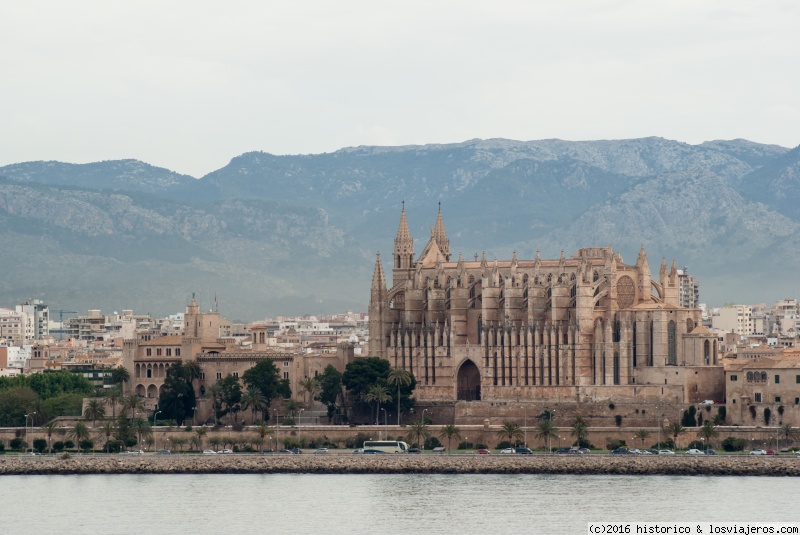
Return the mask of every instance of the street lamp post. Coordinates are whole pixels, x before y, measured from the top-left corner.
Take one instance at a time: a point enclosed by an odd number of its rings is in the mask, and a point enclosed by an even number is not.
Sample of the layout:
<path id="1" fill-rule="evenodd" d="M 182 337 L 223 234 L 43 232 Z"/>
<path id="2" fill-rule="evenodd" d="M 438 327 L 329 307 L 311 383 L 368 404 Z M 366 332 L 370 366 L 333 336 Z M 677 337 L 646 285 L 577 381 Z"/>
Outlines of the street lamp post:
<path id="1" fill-rule="evenodd" d="M 525 446 L 527 449 L 527 405 L 525 406 L 524 417 L 524 440 Z"/>
<path id="2" fill-rule="evenodd" d="M 381 408 L 381 410 L 384 414 L 384 426 L 385 436 L 385 440 L 388 440 L 388 430 L 387 417 L 387 413 L 385 408 Z"/>
<path id="3" fill-rule="evenodd" d="M 163 411 L 158 410 L 154 413 L 153 422 L 153 427 L 154 445 L 155 449 L 158 450 L 157 437 L 156 431 L 155 430 L 157 418 L 157 415 Z"/>
<path id="4" fill-rule="evenodd" d="M 555 410 L 551 410 L 549 413 L 550 427 L 550 431 L 552 432 L 552 419 L 553 415 L 555 412 Z M 548 447 L 549 453 L 553 454 L 552 453 L 551 443 L 550 441 L 551 437 L 550 435 L 551 433 L 548 433 Z"/>
<path id="5" fill-rule="evenodd" d="M 193 408 L 193 420 L 192 425 L 195 426 L 196 426 L 196 411 L 197 407 L 195 405 Z"/>
<path id="6" fill-rule="evenodd" d="M 276 447 L 276 451 L 278 450 L 279 442 L 279 437 L 278 439 L 279 431 L 279 424 L 278 420 L 277 409 L 273 409 L 273 410 L 275 417 L 275 423 L 276 429 L 275 433 Z"/>
<path id="7" fill-rule="evenodd" d="M 421 414 L 421 418 L 420 421 L 423 426 L 425 423 L 425 418 L 424 420 L 425 412 L 428 410 L 424 408 Z M 420 449 L 424 451 L 424 443 L 423 441 Z M 421 437 L 421 436 L 422 435 L 418 436 L 418 444 L 419 446 L 419 441 Z"/>

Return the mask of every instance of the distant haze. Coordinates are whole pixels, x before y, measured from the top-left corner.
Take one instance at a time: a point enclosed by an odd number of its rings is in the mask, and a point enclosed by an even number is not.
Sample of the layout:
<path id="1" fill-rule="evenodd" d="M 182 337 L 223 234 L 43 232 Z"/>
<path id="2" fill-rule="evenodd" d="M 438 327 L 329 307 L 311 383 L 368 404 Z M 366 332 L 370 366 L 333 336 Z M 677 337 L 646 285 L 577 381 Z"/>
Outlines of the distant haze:
<path id="1" fill-rule="evenodd" d="M 521 259 L 558 257 L 562 248 L 567 256 L 582 247 L 611 245 L 631 264 L 644 244 L 652 273 L 657 275 L 662 257 L 700 278 L 702 303 L 768 301 L 800 294 L 796 269 L 800 255 L 800 150 L 737 139 L 692 145 L 657 137 L 648 138 L 574 143 L 555 139 L 532 142 L 498 139 L 421 146 L 349 148 L 326 154 L 287 157 L 252 151 L 233 158 L 230 164 L 198 180 L 133 159 L 81 164 L 30 161 L 0 168 L 0 307 L 39 297 L 56 309 L 113 311 L 127 308 L 162 315 L 180 310 L 195 291 L 204 309 L 211 308 L 216 294 L 221 312 L 232 319 L 258 319 L 271 314 L 325 313 L 347 309 L 366 311 L 376 251 L 381 251 L 386 273 L 391 274 L 392 251 L 403 200 L 418 255 L 425 248 L 440 202 L 454 260 L 460 251 L 466 260 L 485 251 L 488 259 L 509 259 L 515 250 Z"/>
<path id="2" fill-rule="evenodd" d="M 77 0 L 73 2 L 41 1 L 5 3 L 0 38 L 0 72 L 2 76 L 0 164 L 52 160 L 84 163 L 132 158 L 198 178 L 225 166 L 232 155 L 255 149 L 277 154 L 310 154 L 334 151 L 341 147 L 459 142 L 474 138 L 561 139 L 578 140 L 639 138 L 654 135 L 695 144 L 706 140 L 742 138 L 791 148 L 800 143 L 800 5 L 792 1 L 611 1 L 537 2 L 510 0 L 491 2 L 383 2 L 349 1 L 268 2 L 148 1 L 128 3 Z"/>

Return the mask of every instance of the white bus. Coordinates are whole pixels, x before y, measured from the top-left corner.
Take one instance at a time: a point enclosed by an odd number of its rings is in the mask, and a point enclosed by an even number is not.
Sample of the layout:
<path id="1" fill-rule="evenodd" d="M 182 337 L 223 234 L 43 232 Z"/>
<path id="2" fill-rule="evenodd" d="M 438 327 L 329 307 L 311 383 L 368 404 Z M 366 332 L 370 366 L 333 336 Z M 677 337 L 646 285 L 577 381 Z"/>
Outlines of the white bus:
<path id="1" fill-rule="evenodd" d="M 407 443 L 400 441 L 365 441 L 363 444 L 363 448 L 365 453 L 369 451 L 379 451 L 383 453 L 407 453 L 409 448 Z"/>

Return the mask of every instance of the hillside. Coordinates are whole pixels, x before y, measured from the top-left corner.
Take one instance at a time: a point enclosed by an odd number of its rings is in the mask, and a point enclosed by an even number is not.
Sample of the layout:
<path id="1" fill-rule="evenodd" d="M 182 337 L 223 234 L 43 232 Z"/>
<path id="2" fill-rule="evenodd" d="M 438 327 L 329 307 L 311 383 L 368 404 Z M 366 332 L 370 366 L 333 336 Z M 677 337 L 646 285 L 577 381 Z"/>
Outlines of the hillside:
<path id="1" fill-rule="evenodd" d="M 215 293 L 225 316 L 248 320 L 279 313 L 317 313 L 345 309 L 365 310 L 375 251 L 391 253 L 401 201 L 405 203 L 418 254 L 424 248 L 440 200 L 453 253 L 505 258 L 516 248 L 520 258 L 532 257 L 538 248 L 544 258 L 589 245 L 612 244 L 630 262 L 643 242 L 653 261 L 673 257 L 701 279 L 701 298 L 708 302 L 765 300 L 798 293 L 790 267 L 797 259 L 800 218 L 800 151 L 738 139 L 691 145 L 658 138 L 590 142 L 474 140 L 456 144 L 395 147 L 356 147 L 318 155 L 281 156 L 250 152 L 232 159 L 229 165 L 197 179 L 131 160 L 78 164 L 31 162 L 0 167 L 0 271 L 0 302 L 9 305 L 29 298 L 42 298 L 54 308 L 119 310 L 125 307 L 161 315 L 177 311 L 195 291 L 209 307 Z"/>

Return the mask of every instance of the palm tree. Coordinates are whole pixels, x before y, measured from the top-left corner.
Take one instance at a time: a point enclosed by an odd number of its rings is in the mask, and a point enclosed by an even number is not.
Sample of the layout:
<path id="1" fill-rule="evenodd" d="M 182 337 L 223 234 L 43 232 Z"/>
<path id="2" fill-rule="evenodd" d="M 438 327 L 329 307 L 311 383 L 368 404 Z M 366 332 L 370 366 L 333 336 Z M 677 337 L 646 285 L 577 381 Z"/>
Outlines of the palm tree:
<path id="1" fill-rule="evenodd" d="M 54 433 L 58 432 L 58 426 L 54 420 L 49 422 L 42 426 L 42 428 L 46 434 L 48 443 L 48 453 L 52 453 L 51 438 Z"/>
<path id="2" fill-rule="evenodd" d="M 373 384 L 368 390 L 364 400 L 368 403 L 376 402 L 376 423 L 379 415 L 379 405 L 391 401 L 392 399 L 391 395 L 385 386 L 378 384 Z"/>
<path id="3" fill-rule="evenodd" d="M 304 392 L 304 403 L 306 394 L 309 394 L 308 404 L 309 408 L 312 403 L 314 399 L 318 394 L 320 390 L 320 387 L 316 379 L 312 377 L 308 377 L 300 381 L 299 385 Z"/>
<path id="4" fill-rule="evenodd" d="M 586 442 L 588 438 L 589 430 L 588 424 L 583 419 L 581 416 L 577 416 L 575 420 L 571 426 L 571 435 L 576 437 L 576 444 L 578 447 L 582 447 L 581 444 Z"/>
<path id="5" fill-rule="evenodd" d="M 264 438 L 269 434 L 270 430 L 267 424 L 263 421 L 259 421 L 257 425 L 257 432 L 260 439 L 260 450 L 263 450 L 263 446 Z"/>
<path id="6" fill-rule="evenodd" d="M 447 438 L 448 444 L 448 452 L 450 449 L 451 439 L 455 438 L 460 441 L 461 435 L 459 428 L 454 425 L 447 425 L 443 427 L 439 436 L 442 438 Z"/>
<path id="7" fill-rule="evenodd" d="M 124 366 L 119 366 L 111 372 L 112 383 L 113 382 L 118 385 L 124 382 L 128 382 L 130 378 L 130 373 Z"/>
<path id="8" fill-rule="evenodd" d="M 709 446 L 711 446 L 711 441 L 719 436 L 719 432 L 717 431 L 716 426 L 713 422 L 707 420 L 700 429 L 698 433 L 699 436 L 704 439 L 704 443 Z"/>
<path id="9" fill-rule="evenodd" d="M 103 433 L 106 437 L 106 453 L 109 453 L 109 444 L 110 438 L 116 431 L 116 425 L 113 420 L 111 421 L 107 421 L 102 424 L 101 429 Z"/>
<path id="10" fill-rule="evenodd" d="M 195 429 L 195 431 L 197 438 L 198 449 L 202 449 L 202 441 L 203 437 L 207 434 L 207 429 L 204 427 L 200 427 Z"/>
<path id="11" fill-rule="evenodd" d="M 545 419 L 547 420 L 542 420 L 537 424 L 535 436 L 538 438 L 543 440 L 543 442 L 558 437 L 557 429 L 551 418 Z M 548 448 L 549 450 L 549 443 Z"/>
<path id="12" fill-rule="evenodd" d="M 257 387 L 251 386 L 244 394 L 242 400 L 242 408 L 245 410 L 251 409 L 252 413 L 252 425 L 255 425 L 255 420 L 256 412 L 263 412 L 267 407 L 267 399 Z"/>
<path id="13" fill-rule="evenodd" d="M 137 411 L 143 411 L 145 406 L 144 398 L 136 394 L 132 394 L 122 399 L 122 406 L 123 412 L 127 413 L 129 410 L 131 413 L 131 417 L 134 418 Z"/>
<path id="14" fill-rule="evenodd" d="M 152 437 L 152 429 L 147 419 L 141 418 L 136 418 L 133 422 L 133 427 L 138 437 L 139 444 L 143 444 L 145 439 Z"/>
<path id="15" fill-rule="evenodd" d="M 299 406 L 297 402 L 293 399 L 289 399 L 286 403 L 286 408 L 287 412 L 289 412 L 291 418 L 294 419 L 294 413 L 298 410 Z"/>
<path id="16" fill-rule="evenodd" d="M 90 437 L 89 431 L 85 423 L 81 422 L 77 422 L 68 432 L 68 436 L 73 439 L 75 443 L 79 445 L 81 441 L 86 440 Z"/>
<path id="17" fill-rule="evenodd" d="M 506 438 L 515 446 L 518 441 L 524 436 L 524 432 L 520 426 L 516 422 L 507 421 L 503 423 L 503 424 L 497 434 L 501 438 Z"/>
<path id="18" fill-rule="evenodd" d="M 105 408 L 103 403 L 99 399 L 95 398 L 89 401 L 86 408 L 84 412 L 84 417 L 92 421 L 92 427 L 94 427 L 96 420 L 100 419 L 105 417 Z"/>
<path id="19" fill-rule="evenodd" d="M 424 441 L 430 438 L 430 434 L 427 423 L 422 419 L 420 419 L 410 424 L 408 435 L 409 440 L 413 443 L 416 442 L 419 447 L 421 441 L 424 446 Z"/>
<path id="20" fill-rule="evenodd" d="M 193 384 L 194 379 L 199 379 L 202 375 L 202 367 L 196 359 L 183 362 L 183 366 L 189 376 L 190 380 Z"/>
<path id="21" fill-rule="evenodd" d="M 676 451 L 678 449 L 678 445 L 677 440 L 679 435 L 686 434 L 687 430 L 679 421 L 675 421 L 667 426 L 667 432 L 673 436 Z"/>
<path id="22" fill-rule="evenodd" d="M 635 432 L 635 437 L 641 440 L 642 445 L 642 449 L 646 448 L 645 447 L 644 444 L 646 439 L 651 435 L 650 431 L 646 429 L 640 429 Z"/>
<path id="23" fill-rule="evenodd" d="M 105 393 L 105 396 L 111 404 L 112 410 L 112 418 L 116 421 L 116 404 L 120 402 L 123 398 L 121 387 L 118 385 L 108 389 Z"/>
<path id="24" fill-rule="evenodd" d="M 387 385 L 397 386 L 397 425 L 400 426 L 400 400 L 401 402 L 400 390 L 401 386 L 406 386 L 411 384 L 413 379 L 411 374 L 407 371 L 399 368 L 394 368 L 389 373 L 387 377 Z"/>

